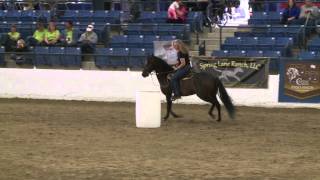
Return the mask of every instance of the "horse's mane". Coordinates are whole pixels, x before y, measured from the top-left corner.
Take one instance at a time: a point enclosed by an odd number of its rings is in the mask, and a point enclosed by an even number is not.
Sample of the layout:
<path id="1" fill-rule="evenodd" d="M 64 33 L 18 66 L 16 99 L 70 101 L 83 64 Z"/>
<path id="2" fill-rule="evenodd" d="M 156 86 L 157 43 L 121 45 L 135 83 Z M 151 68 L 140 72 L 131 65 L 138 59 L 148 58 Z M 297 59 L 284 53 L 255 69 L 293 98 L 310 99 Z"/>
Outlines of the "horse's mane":
<path id="1" fill-rule="evenodd" d="M 165 71 L 172 70 L 173 68 L 164 60 L 156 56 L 152 55 L 148 58 L 151 59 L 153 59 L 156 66 L 160 68 Z"/>

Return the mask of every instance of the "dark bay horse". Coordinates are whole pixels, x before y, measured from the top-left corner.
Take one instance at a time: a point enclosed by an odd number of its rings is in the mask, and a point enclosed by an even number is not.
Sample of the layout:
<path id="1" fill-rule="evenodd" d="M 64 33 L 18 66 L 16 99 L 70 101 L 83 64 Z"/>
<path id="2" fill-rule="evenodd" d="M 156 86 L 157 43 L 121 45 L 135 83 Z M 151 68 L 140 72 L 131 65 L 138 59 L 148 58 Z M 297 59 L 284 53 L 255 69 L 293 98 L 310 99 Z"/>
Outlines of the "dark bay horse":
<path id="1" fill-rule="evenodd" d="M 201 99 L 212 104 L 209 111 L 209 115 L 214 119 L 213 111 L 215 107 L 217 107 L 218 113 L 218 117 L 217 121 L 221 121 L 221 109 L 220 104 L 216 96 L 218 92 L 221 100 L 225 106 L 230 117 L 234 119 L 235 110 L 234 106 L 227 92 L 219 78 L 212 75 L 204 72 L 202 72 L 193 74 L 193 76 L 186 80 L 181 81 L 180 91 L 182 96 L 187 96 L 195 94 Z M 172 94 L 172 90 L 167 76 L 175 70 L 163 60 L 157 57 L 153 56 L 148 56 L 147 61 L 142 73 L 142 77 L 147 77 L 151 72 L 155 71 L 159 82 L 162 93 L 166 96 L 167 106 L 167 111 L 164 120 L 167 120 L 171 114 L 175 118 L 179 116 L 172 111 L 172 102 L 171 98 Z"/>

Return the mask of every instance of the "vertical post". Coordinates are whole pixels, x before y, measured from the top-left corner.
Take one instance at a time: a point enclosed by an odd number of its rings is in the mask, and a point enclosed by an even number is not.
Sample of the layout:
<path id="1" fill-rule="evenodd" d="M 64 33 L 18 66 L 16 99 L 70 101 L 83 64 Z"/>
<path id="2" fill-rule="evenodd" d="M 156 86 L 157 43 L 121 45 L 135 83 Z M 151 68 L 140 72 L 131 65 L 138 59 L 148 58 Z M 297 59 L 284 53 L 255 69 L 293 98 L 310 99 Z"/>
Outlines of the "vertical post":
<path id="1" fill-rule="evenodd" d="M 224 26 L 219 26 L 219 37 L 220 47 L 221 49 L 222 41 L 222 27 Z"/>
<path id="2" fill-rule="evenodd" d="M 200 45 L 199 44 L 199 34 L 200 33 L 196 32 L 196 44 Z"/>

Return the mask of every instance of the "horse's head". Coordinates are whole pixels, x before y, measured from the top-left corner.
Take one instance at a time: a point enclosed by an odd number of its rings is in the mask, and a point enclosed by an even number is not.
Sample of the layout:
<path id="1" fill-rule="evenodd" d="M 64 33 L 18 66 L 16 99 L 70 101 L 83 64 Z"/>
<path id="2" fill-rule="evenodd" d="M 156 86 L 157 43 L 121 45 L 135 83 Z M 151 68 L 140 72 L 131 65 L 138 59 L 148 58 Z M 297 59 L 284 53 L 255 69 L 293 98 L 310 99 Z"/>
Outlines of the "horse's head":
<path id="1" fill-rule="evenodd" d="M 153 55 L 149 56 L 148 56 L 144 67 L 142 72 L 142 76 L 145 77 L 147 77 L 151 72 L 155 70 L 154 67 L 154 63 L 155 59 Z"/>
<path id="2" fill-rule="evenodd" d="M 161 74 L 165 75 L 172 71 L 174 69 L 169 65 L 168 65 L 166 61 L 165 61 L 160 58 L 153 55 L 147 57 L 147 60 L 144 68 L 142 74 L 143 77 L 147 77 L 152 71 L 157 71 L 155 72 Z"/>

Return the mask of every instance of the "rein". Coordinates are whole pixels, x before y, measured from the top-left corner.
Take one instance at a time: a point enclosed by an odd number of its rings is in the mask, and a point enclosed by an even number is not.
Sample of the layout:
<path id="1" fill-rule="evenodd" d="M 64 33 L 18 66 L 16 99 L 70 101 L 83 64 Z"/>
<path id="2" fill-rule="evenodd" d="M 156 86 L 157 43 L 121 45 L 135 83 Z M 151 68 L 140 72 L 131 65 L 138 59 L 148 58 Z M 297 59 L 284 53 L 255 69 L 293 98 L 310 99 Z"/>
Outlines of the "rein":
<path id="1" fill-rule="evenodd" d="M 174 72 L 176 71 L 174 70 L 170 70 L 172 71 L 167 71 L 163 72 L 155 73 L 156 75 L 167 74 Z M 151 73 L 150 72 L 150 74 L 151 74 Z"/>

